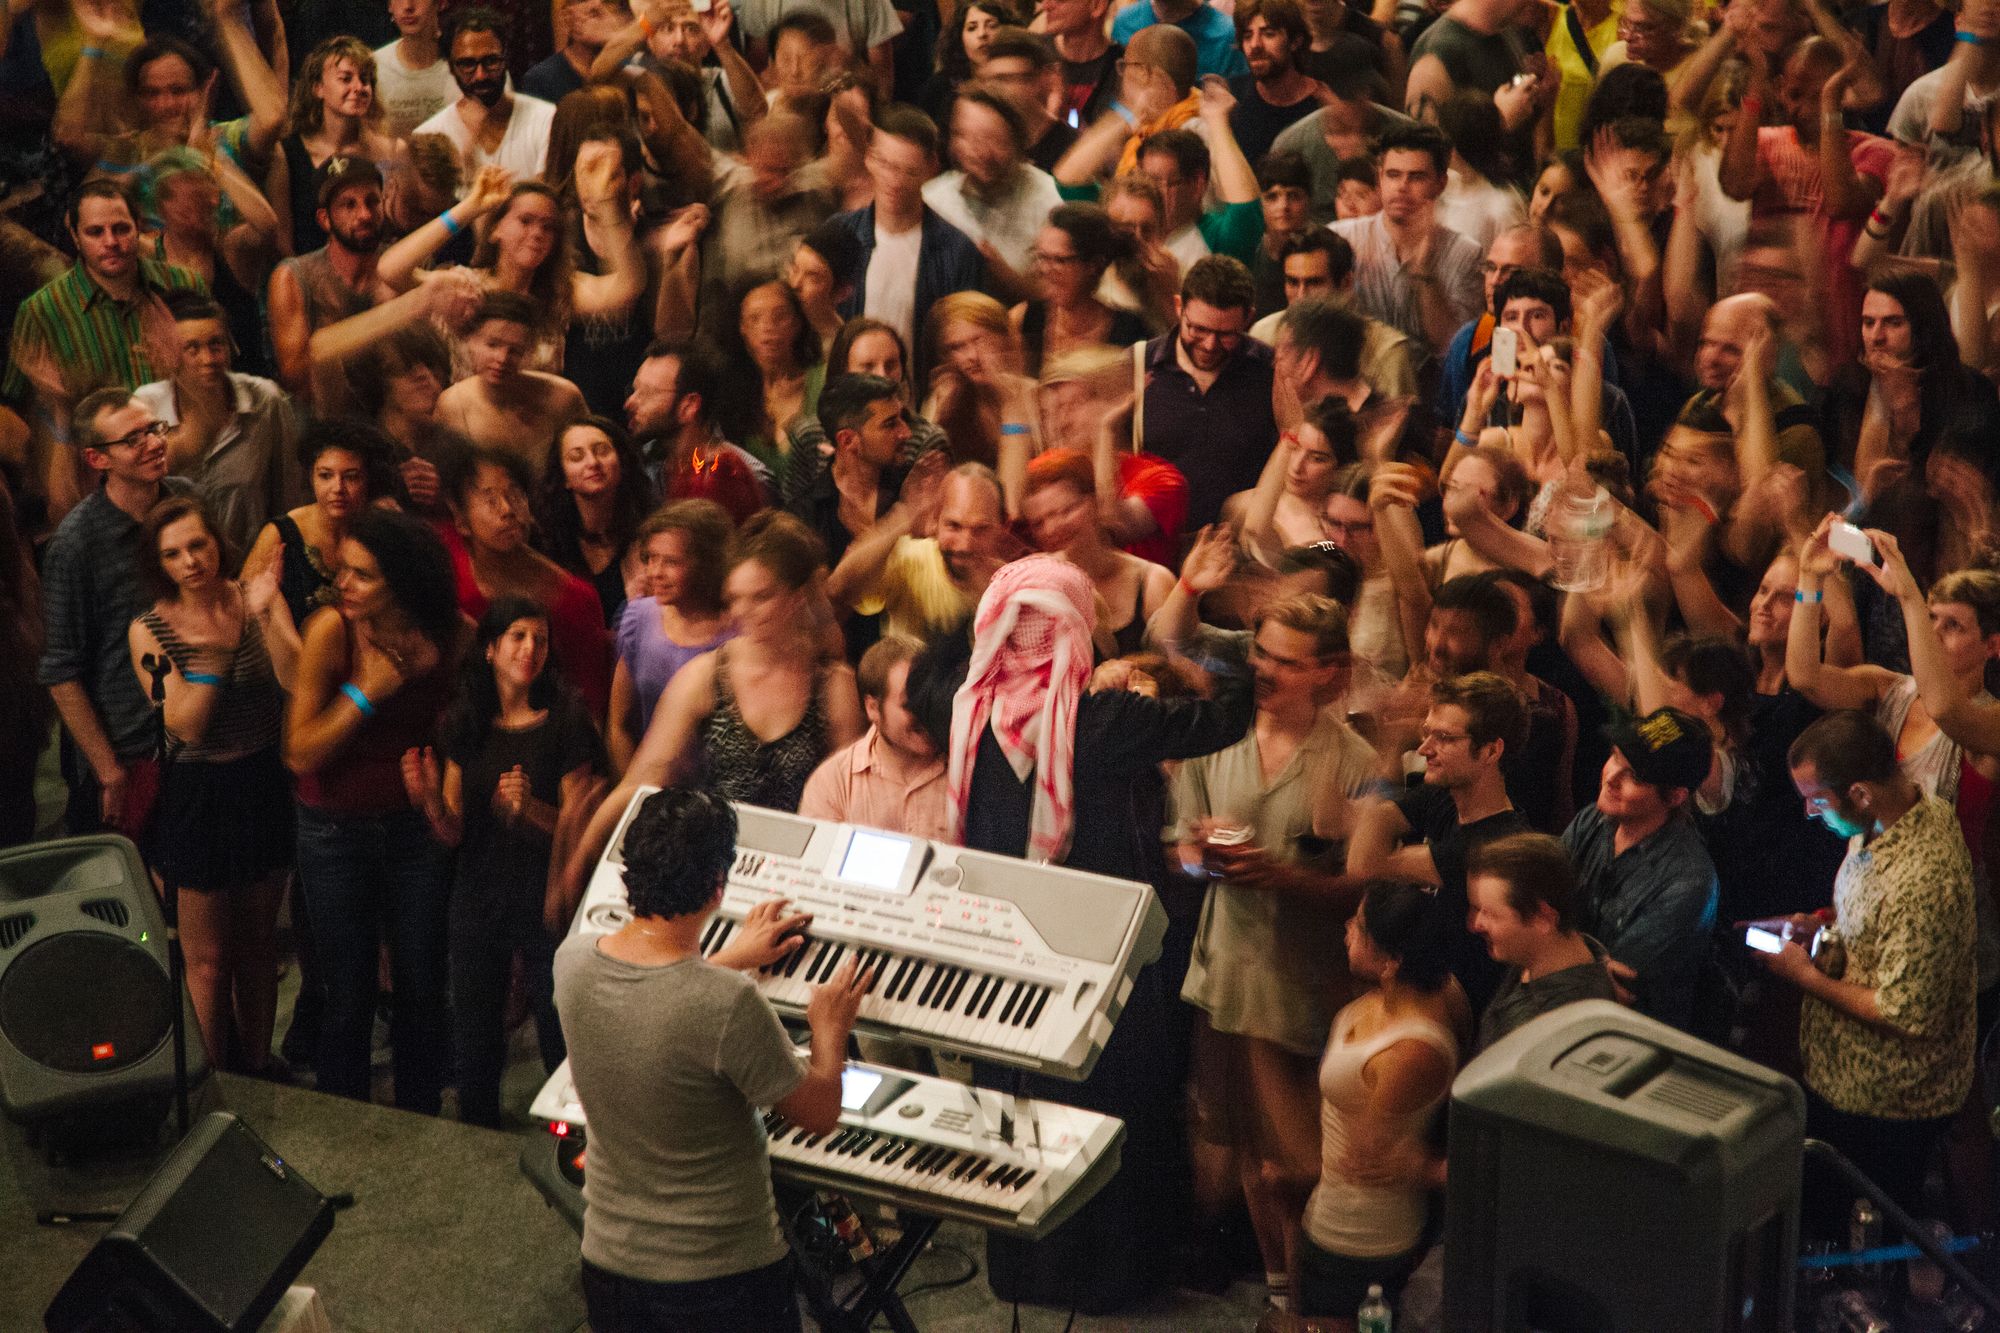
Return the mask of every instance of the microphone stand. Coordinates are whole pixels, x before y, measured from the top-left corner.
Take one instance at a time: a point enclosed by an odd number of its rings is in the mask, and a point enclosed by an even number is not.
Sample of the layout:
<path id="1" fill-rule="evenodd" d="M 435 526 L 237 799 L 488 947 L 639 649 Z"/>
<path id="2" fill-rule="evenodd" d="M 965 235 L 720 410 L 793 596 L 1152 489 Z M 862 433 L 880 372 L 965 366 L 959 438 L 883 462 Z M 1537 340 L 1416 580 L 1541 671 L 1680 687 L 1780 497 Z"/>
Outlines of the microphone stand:
<path id="1" fill-rule="evenodd" d="M 160 880 L 163 912 L 166 928 L 170 989 L 172 996 L 171 1029 L 177 1138 L 186 1138 L 191 1124 L 185 1021 L 186 992 L 184 958 L 178 932 L 178 887 L 171 876 L 154 867 Z M 169 739 L 165 716 L 165 679 L 175 668 L 165 653 L 143 655 L 141 665 L 151 678 L 150 696 L 154 729 L 154 756 L 159 772 L 156 807 L 164 805 L 176 753 Z"/>

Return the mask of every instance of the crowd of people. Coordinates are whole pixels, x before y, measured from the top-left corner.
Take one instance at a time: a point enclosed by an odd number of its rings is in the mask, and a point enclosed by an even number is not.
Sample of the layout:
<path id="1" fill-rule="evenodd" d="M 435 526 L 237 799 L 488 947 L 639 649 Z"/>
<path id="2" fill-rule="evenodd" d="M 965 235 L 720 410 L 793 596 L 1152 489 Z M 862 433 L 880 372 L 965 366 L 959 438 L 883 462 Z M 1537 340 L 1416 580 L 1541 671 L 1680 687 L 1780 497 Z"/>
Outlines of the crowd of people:
<path id="1" fill-rule="evenodd" d="M 843 973 L 813 1010 L 814 1064 L 796 1065 L 744 986 L 625 984 L 689 956 L 721 870 L 680 850 L 728 843 L 730 801 L 881 827 L 1150 883 L 1173 922 L 1091 1080 L 1015 1087 L 1126 1119 L 1125 1172 L 1051 1242 L 990 1247 L 994 1289 L 1098 1309 L 1254 1260 L 1275 1309 L 1342 1325 L 1377 1283 L 1416 1328 L 1436 1306 L 1443 1100 L 1468 1059 L 1552 1007 L 1605 998 L 1799 1076 L 1813 1134 L 1836 1144 L 1912 1211 L 1990 1227 L 1994 1157 L 1978 1048 L 2000 1005 L 2000 940 L 1990 870 L 2000 717 L 1987 672 L 1999 649 L 2000 1 L 1549 0 L 1067 0 L 556 1 L 356 6 L 36 0 L 11 6 L 0 52 L 0 273 L 14 310 L 0 390 L 0 827 L 6 841 L 110 828 L 134 837 L 178 905 L 199 1034 L 219 1066 L 365 1099 L 385 1011 L 397 1106 L 498 1125 L 508 1030 L 530 1014 L 550 1069 L 579 1040 L 578 1079 L 618 1115 L 734 1116 L 755 1103 L 819 1124 L 865 978 Z M 754 1133 L 663 1149 L 659 1122 L 594 1144 L 585 1280 L 599 1328 L 638 1327 L 697 1298 L 771 1309 L 771 1200 L 710 1160 L 764 1149 Z M 589 961 L 556 950 L 611 828 L 643 786 L 669 787 L 633 926 Z M 635 1094 L 626 1031 L 722 1047 L 656 1098 Z M 775 908 L 724 962 L 754 969 L 782 955 L 797 919 Z M 302 984 L 287 1032 L 273 1033 L 285 917 Z M 1809 1188 L 1808 1230 L 1837 1232 L 1845 1201 Z M 602 1009 L 643 995 L 650 1019 L 606 1026 Z"/>

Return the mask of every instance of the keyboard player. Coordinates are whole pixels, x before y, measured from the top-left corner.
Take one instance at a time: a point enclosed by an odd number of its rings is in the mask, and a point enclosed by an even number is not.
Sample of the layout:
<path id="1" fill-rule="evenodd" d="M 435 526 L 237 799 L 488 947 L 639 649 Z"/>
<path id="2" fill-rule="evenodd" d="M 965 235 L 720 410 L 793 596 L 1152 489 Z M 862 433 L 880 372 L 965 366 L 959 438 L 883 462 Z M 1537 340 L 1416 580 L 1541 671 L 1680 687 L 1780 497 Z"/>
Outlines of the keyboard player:
<path id="1" fill-rule="evenodd" d="M 758 906 L 725 950 L 704 962 L 699 945 L 702 929 L 719 906 L 738 835 L 734 810 L 707 791 L 672 788 L 650 796 L 628 826 L 622 849 L 631 920 L 610 936 L 573 935 L 557 950 L 556 997 L 578 1098 L 590 1113 L 590 1138 L 582 1250 L 582 1281 L 591 1327 L 598 1332 L 799 1330 L 786 1244 L 779 1229 L 759 1106 L 816 1133 L 831 1132 L 838 1123 L 845 1049 L 868 978 L 850 962 L 815 991 L 808 1007 L 811 1058 L 803 1068 L 776 1015 L 745 974 L 794 950 L 807 918 L 776 901 Z"/>

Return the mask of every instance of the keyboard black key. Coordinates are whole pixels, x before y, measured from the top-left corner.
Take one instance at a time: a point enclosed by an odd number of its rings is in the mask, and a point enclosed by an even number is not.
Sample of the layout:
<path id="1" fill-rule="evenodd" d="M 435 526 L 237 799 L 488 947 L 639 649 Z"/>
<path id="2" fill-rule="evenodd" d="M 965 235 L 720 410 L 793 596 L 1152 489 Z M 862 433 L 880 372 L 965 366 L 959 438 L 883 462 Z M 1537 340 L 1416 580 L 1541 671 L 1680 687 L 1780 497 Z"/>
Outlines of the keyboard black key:
<path id="1" fill-rule="evenodd" d="M 982 974 L 967 1003 L 965 1013 L 969 1016 L 977 1016 L 980 1004 L 987 992 L 995 983 L 995 979 L 990 975 Z"/>
<path id="2" fill-rule="evenodd" d="M 821 982 L 830 980 L 836 972 L 848 949 L 847 945 L 835 942 L 821 969 Z"/>
<path id="3" fill-rule="evenodd" d="M 996 977 L 986 995 L 976 1016 L 982 1020 L 988 1017 L 1006 984 L 1005 979 Z"/>
<path id="4" fill-rule="evenodd" d="M 1003 1024 L 1008 1023 L 1017 1004 L 1026 983 L 1022 982 L 1016 982 L 999 1014 L 998 1021 Z"/>
<path id="5" fill-rule="evenodd" d="M 1033 1029 L 1038 1023 L 1041 1015 L 1053 991 L 1052 987 L 1042 987 L 1039 993 L 1024 1025 Z"/>
<path id="6" fill-rule="evenodd" d="M 930 1005 L 945 970 L 941 965 L 935 965 L 930 968 L 921 993 L 918 998 L 918 1004 L 926 1007 Z"/>
<path id="7" fill-rule="evenodd" d="M 969 971 L 961 970 L 958 977 L 953 985 L 950 996 L 946 1003 L 946 1007 L 954 1012 L 958 1012 L 958 1003 L 972 975 Z"/>
<path id="8" fill-rule="evenodd" d="M 1028 1014 L 1034 1001 L 1042 991 L 1040 987 L 1031 985 L 1026 990 L 1012 1020 L 1012 1025 L 1018 1027 L 1025 1026 Z"/>
<path id="9" fill-rule="evenodd" d="M 869 1155 L 869 1160 L 880 1162 L 897 1147 L 898 1141 L 892 1138 L 886 1138 Z"/>
<path id="10" fill-rule="evenodd" d="M 912 959 L 912 964 L 898 992 L 892 998 L 898 1001 L 908 1001 L 919 982 L 934 973 L 934 965 L 919 959 Z"/>
<path id="11" fill-rule="evenodd" d="M 782 962 L 781 972 L 788 977 L 795 975 L 806 958 L 824 948 L 824 942 L 815 940 L 808 936 L 801 936 L 801 944 Z"/>

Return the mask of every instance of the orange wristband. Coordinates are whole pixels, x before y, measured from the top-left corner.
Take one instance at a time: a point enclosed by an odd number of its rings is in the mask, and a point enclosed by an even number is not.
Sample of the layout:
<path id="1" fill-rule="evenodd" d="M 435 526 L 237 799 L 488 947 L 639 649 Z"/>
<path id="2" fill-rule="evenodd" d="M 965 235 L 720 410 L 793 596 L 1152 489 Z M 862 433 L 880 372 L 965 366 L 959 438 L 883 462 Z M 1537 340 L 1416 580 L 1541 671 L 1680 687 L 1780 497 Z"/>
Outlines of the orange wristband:
<path id="1" fill-rule="evenodd" d="M 655 34 L 656 26 L 649 16 L 642 13 L 637 16 L 636 20 L 644 35 L 649 40 Z"/>

